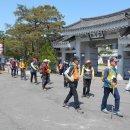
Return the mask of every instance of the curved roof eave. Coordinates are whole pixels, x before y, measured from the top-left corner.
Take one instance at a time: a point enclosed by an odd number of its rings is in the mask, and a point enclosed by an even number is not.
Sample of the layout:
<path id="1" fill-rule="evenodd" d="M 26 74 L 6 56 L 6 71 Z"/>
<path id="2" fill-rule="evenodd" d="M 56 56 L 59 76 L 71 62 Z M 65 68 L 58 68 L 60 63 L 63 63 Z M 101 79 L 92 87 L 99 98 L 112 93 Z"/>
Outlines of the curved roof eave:
<path id="1" fill-rule="evenodd" d="M 94 17 L 90 18 L 82 18 L 78 21 L 74 23 L 64 27 L 64 29 L 68 29 L 68 28 L 78 24 L 82 22 L 82 21 L 86 21 L 97 20 L 105 18 L 109 18 L 110 17 L 119 15 L 125 13 L 129 11 L 130 13 L 130 8 L 127 9 L 114 13 L 101 16 Z"/>
<path id="2" fill-rule="evenodd" d="M 94 17 L 90 18 L 81 18 L 84 22 L 84 20 L 87 21 L 100 19 L 107 18 L 114 16 L 119 15 L 123 13 L 125 13 L 129 11 L 130 11 L 130 8 L 117 12 L 114 13 L 101 16 Z"/>

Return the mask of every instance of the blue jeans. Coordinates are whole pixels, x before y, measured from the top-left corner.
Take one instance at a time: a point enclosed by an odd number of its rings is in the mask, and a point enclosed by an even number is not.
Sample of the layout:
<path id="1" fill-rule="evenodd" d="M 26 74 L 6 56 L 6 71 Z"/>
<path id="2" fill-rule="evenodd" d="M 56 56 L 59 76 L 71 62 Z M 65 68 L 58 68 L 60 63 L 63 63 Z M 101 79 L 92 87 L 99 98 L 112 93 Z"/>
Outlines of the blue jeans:
<path id="1" fill-rule="evenodd" d="M 102 101 L 101 110 L 105 109 L 106 107 L 107 109 L 107 100 L 110 93 L 112 93 L 113 94 L 113 89 L 112 88 L 104 87 L 104 95 Z M 114 93 L 113 97 L 114 95 L 115 101 L 115 111 L 119 111 L 120 101 L 120 96 L 117 88 L 114 89 Z"/>

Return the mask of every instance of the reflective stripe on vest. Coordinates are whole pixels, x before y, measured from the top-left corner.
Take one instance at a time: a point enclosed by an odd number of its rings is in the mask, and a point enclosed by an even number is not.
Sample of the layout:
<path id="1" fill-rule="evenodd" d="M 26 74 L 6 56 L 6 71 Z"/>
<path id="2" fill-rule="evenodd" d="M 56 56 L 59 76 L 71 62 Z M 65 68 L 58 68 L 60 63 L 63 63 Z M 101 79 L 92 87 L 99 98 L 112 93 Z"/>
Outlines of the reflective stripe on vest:
<path id="1" fill-rule="evenodd" d="M 37 68 L 33 65 L 35 64 L 31 63 L 31 67 L 35 70 L 37 70 Z"/>

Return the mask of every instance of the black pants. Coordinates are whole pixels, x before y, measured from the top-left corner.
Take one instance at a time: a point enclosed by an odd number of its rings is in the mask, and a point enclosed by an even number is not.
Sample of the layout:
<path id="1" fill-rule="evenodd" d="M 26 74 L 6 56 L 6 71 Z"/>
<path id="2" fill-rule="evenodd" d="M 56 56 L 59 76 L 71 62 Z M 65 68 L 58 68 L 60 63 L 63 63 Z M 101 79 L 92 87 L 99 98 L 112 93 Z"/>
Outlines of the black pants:
<path id="1" fill-rule="evenodd" d="M 18 67 L 16 67 L 16 74 L 18 77 Z"/>
<path id="2" fill-rule="evenodd" d="M 16 68 L 14 67 L 12 68 L 11 69 L 11 74 L 12 76 L 16 76 Z"/>
<path id="3" fill-rule="evenodd" d="M 69 93 L 66 98 L 64 102 L 65 103 L 67 103 L 70 99 L 73 95 L 74 97 L 75 108 L 79 108 L 80 106 L 78 96 L 77 90 L 75 89 L 77 89 L 78 81 L 73 81 L 75 82 L 69 83 L 70 90 Z"/>
<path id="4" fill-rule="evenodd" d="M 26 80 L 26 77 L 25 68 L 22 68 L 21 71 L 21 79 L 25 78 L 23 79 Z"/>
<path id="5" fill-rule="evenodd" d="M 42 85 L 43 89 L 44 89 L 49 81 L 49 75 L 47 74 L 43 74 L 42 77 Z"/>
<path id="6" fill-rule="evenodd" d="M 62 75 L 62 69 L 59 69 L 59 74 Z"/>
<path id="7" fill-rule="evenodd" d="M 33 81 L 33 77 L 34 75 L 35 83 L 37 83 L 37 73 L 35 72 L 31 72 L 31 81 L 30 79 L 31 83 Z"/>
<path id="8" fill-rule="evenodd" d="M 83 79 L 83 95 L 89 95 L 91 82 L 91 79 Z M 86 90 L 87 87 L 87 92 Z"/>
<path id="9" fill-rule="evenodd" d="M 106 107 L 107 109 L 107 100 L 109 96 L 110 93 L 112 93 L 115 99 L 115 111 L 119 111 L 120 101 L 120 96 L 117 88 L 114 88 L 114 95 L 113 93 L 113 89 L 112 88 L 104 87 L 104 95 L 102 101 L 101 110 L 105 109 Z"/>

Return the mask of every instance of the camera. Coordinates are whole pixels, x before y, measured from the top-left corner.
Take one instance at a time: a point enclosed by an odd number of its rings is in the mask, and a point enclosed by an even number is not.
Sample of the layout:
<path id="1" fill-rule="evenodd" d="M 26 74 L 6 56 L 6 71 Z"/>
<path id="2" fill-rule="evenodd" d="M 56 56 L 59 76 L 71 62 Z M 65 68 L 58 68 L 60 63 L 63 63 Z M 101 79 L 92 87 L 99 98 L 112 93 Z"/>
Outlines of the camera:
<path id="1" fill-rule="evenodd" d="M 117 84 L 117 79 L 118 78 L 114 77 L 112 78 L 112 82 Z"/>

